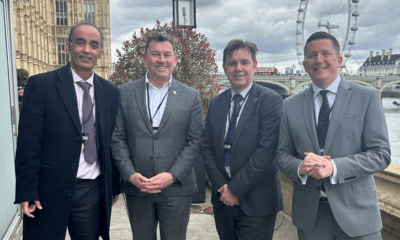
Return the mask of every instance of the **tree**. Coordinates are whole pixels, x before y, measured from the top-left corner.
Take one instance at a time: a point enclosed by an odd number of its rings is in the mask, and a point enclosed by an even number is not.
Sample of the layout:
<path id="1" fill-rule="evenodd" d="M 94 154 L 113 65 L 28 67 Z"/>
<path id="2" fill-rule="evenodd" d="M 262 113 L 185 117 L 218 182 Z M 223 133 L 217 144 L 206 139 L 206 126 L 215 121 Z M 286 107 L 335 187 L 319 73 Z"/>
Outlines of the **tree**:
<path id="1" fill-rule="evenodd" d="M 182 83 L 199 90 L 200 92 L 204 116 L 205 116 L 210 101 L 221 89 L 214 80 L 217 76 L 218 67 L 214 59 L 216 51 L 210 48 L 207 39 L 204 35 L 188 29 L 180 29 L 179 26 L 174 26 L 173 21 L 169 24 L 160 25 L 160 23 L 157 19 L 154 29 L 145 29 L 141 28 L 139 32 L 134 32 L 131 41 L 124 41 L 122 51 L 117 49 L 119 60 L 114 64 L 115 71 L 109 78 L 115 85 L 119 85 L 128 82 L 139 79 L 145 75 L 147 71 L 143 58 L 146 40 L 150 33 L 155 32 L 160 32 L 170 37 L 174 43 L 175 53 L 178 57 L 178 62 L 173 72 L 173 77 Z"/>
<path id="2" fill-rule="evenodd" d="M 18 87 L 25 87 L 29 78 L 29 72 L 26 70 L 22 68 L 18 69 L 17 70 L 17 83 Z"/>

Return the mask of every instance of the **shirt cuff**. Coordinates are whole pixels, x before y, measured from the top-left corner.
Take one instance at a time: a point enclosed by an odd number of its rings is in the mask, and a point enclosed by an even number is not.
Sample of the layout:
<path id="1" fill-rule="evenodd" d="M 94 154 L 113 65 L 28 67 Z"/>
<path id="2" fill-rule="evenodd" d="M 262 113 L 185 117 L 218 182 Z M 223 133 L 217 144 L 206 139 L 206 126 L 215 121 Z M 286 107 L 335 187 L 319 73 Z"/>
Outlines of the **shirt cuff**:
<path id="1" fill-rule="evenodd" d="M 338 182 L 338 177 L 336 165 L 333 159 L 331 159 L 331 160 L 333 167 L 333 173 L 330 177 L 330 181 L 332 185 L 337 184 Z"/>
<path id="2" fill-rule="evenodd" d="M 306 185 L 307 179 L 308 179 L 308 175 L 307 174 L 301 175 L 299 170 L 301 163 L 298 167 L 298 174 L 299 180 L 302 185 Z"/>

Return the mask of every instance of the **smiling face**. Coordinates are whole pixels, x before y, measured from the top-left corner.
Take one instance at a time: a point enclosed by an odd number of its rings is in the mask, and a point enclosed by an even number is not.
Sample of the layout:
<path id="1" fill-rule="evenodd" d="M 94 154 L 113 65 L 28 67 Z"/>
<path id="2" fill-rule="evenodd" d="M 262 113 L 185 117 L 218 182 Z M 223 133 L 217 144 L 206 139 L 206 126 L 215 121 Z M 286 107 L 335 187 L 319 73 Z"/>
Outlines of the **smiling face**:
<path id="1" fill-rule="evenodd" d="M 232 89 L 235 93 L 239 93 L 242 91 L 252 83 L 254 76 L 254 74 L 257 68 L 257 62 L 254 62 L 249 51 L 245 48 L 240 48 L 233 51 L 233 53 L 229 56 L 227 56 L 225 64 L 223 65 L 224 71 L 228 78 L 231 84 Z"/>
<path id="2" fill-rule="evenodd" d="M 167 82 L 171 77 L 173 70 L 176 65 L 178 60 L 177 56 L 175 56 L 172 45 L 169 41 L 164 41 L 160 42 L 153 39 L 149 44 L 145 57 L 144 56 L 145 64 L 148 69 L 148 77 L 149 81 L 153 83 L 153 80 L 159 84 L 163 84 Z"/>
<path id="3" fill-rule="evenodd" d="M 91 76 L 93 68 L 96 64 L 98 58 L 100 58 L 104 51 L 101 48 L 101 36 L 97 29 L 89 25 L 81 25 L 75 28 L 71 42 L 67 42 L 66 46 L 67 50 L 70 54 L 71 58 L 71 66 L 76 73 L 84 80 Z"/>
<path id="4" fill-rule="evenodd" d="M 314 84 L 320 88 L 324 89 L 330 85 L 338 76 L 338 68 L 340 68 L 343 60 L 341 56 L 336 53 L 331 40 L 329 39 L 322 38 L 320 39 L 314 40 L 308 43 L 306 48 L 305 59 L 303 63 L 305 70 L 311 78 Z"/>

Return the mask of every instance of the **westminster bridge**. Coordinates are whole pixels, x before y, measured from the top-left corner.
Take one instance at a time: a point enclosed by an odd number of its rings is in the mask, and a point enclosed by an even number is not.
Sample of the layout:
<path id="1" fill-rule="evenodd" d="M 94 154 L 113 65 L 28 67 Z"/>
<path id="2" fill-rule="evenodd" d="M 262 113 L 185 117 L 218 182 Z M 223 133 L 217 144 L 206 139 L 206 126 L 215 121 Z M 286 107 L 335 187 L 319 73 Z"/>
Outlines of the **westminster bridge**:
<path id="1" fill-rule="evenodd" d="M 254 75 L 254 81 L 264 86 L 266 86 L 274 90 L 283 96 L 289 96 L 293 95 L 297 92 L 302 90 L 306 87 L 312 82 L 310 76 L 264 76 Z M 370 77 L 352 76 L 345 76 L 346 79 L 352 82 L 358 83 L 366 86 L 379 89 L 381 92 L 386 89 L 390 87 L 394 84 L 400 83 L 400 76 L 374 76 Z M 216 82 L 222 87 L 226 86 L 230 86 L 229 81 L 226 75 L 221 75 L 216 78 Z"/>

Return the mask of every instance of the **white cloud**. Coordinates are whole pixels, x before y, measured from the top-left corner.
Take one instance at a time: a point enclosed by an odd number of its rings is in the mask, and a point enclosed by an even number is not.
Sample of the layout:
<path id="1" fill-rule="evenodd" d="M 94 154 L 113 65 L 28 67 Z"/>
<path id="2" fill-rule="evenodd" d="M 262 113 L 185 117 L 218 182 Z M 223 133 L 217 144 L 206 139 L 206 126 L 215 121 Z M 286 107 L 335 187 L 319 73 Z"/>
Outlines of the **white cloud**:
<path id="1" fill-rule="evenodd" d="M 220 65 L 222 61 L 222 51 L 226 44 L 235 37 L 255 42 L 259 48 L 258 61 L 259 66 L 276 66 L 280 72 L 295 64 L 300 69 L 296 52 L 296 23 L 300 1 L 288 0 L 249 0 L 245 1 L 229 0 L 197 0 L 197 27 L 196 31 L 206 35 L 212 47 L 217 50 L 216 61 Z M 397 28 L 400 24 L 400 5 L 391 0 L 364 0 L 359 2 L 358 7 L 359 16 L 357 20 L 359 29 L 355 36 L 355 44 L 352 52 L 353 57 L 348 60 L 348 67 L 356 71 L 369 55 L 369 51 L 380 52 L 384 49 L 393 48 L 394 55 L 400 53 L 400 34 Z M 133 32 L 138 30 L 142 27 L 153 27 L 157 19 L 162 23 L 172 21 L 172 1 L 158 0 L 137 1 L 127 0 L 114 0 L 110 2 L 112 45 L 113 53 L 117 48 L 121 48 L 123 41 L 131 39 Z M 312 33 L 313 29 L 305 32 L 305 39 Z M 115 54 L 113 54 L 113 62 L 117 60 Z M 333 0 L 323 0 L 329 2 Z"/>

